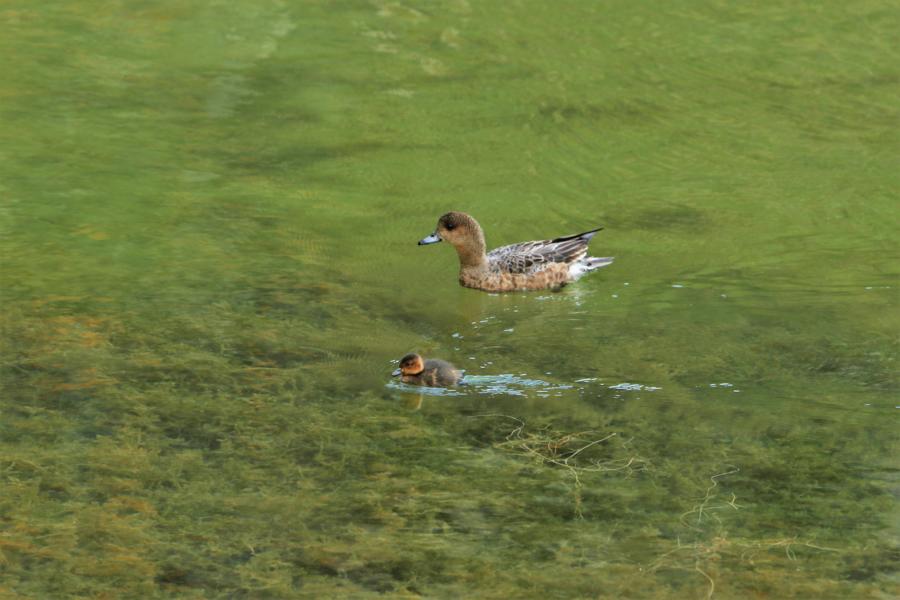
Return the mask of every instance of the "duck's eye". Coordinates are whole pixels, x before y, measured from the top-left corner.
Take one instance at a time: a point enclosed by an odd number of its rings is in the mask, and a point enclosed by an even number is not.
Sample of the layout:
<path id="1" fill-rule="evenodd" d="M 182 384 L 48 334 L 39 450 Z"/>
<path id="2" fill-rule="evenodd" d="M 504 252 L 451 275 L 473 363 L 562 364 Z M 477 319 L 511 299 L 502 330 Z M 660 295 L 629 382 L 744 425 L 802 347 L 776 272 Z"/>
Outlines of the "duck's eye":
<path id="1" fill-rule="evenodd" d="M 453 230 L 456 226 L 455 224 L 451 223 L 450 223 L 446 225 L 446 229 L 449 230 Z"/>

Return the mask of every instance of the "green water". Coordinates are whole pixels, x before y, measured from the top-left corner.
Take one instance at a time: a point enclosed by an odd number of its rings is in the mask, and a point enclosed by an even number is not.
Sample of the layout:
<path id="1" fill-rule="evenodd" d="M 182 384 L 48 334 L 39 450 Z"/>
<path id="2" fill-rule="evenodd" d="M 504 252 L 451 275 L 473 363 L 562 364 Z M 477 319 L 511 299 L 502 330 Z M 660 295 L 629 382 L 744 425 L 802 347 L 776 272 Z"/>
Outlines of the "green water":
<path id="1" fill-rule="evenodd" d="M 0 186 L 2 374 L 0 405 L 0 596 L 12 598 L 827 598 L 889 598 L 898 592 L 898 225 L 900 90 L 900 11 L 885 2 L 475 2 L 288 1 L 10 2 L 0 6 Z M 447 209 L 470 211 L 486 229 L 489 247 L 605 226 L 591 249 L 617 262 L 558 293 L 485 294 L 456 285 L 456 256 L 449 247 L 415 245 Z M 395 361 L 410 350 L 449 360 L 467 370 L 473 383 L 455 393 L 420 393 L 389 380 Z"/>

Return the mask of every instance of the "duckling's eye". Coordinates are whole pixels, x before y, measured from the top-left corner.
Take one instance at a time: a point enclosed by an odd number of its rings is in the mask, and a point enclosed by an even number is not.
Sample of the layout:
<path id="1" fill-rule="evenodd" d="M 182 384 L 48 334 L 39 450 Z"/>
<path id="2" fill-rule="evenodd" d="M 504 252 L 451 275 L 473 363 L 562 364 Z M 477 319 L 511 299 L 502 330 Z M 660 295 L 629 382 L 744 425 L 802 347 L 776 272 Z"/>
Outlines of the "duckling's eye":
<path id="1" fill-rule="evenodd" d="M 449 223 L 446 225 L 446 229 L 449 230 L 453 230 L 456 226 L 457 225 L 453 223 Z"/>

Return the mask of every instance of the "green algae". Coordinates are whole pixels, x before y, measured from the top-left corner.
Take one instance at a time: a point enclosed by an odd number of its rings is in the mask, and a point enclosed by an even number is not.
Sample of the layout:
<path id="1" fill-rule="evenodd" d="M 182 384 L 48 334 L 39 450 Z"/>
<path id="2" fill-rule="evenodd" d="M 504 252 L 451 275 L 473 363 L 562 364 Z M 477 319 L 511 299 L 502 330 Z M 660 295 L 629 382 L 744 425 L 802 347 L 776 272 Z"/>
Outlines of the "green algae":
<path id="1" fill-rule="evenodd" d="M 821 7 L 770 1 L 759 5 L 578 3 L 198 2 L 12 4 L 4 7 L 3 143 L 0 187 L 2 372 L 0 386 L 0 595 L 27 598 L 546 597 L 597 598 L 891 597 L 897 593 L 896 426 L 897 287 L 896 174 L 897 12 L 871 1 Z M 448 208 L 469 210 L 485 225 L 492 246 L 606 225 L 592 245 L 617 263 L 558 294 L 487 295 L 457 288 L 453 252 L 413 245 Z M 393 361 L 410 349 L 444 357 L 478 375 L 512 374 L 536 384 L 493 388 L 477 382 L 453 396 L 425 396 L 386 386 Z"/>

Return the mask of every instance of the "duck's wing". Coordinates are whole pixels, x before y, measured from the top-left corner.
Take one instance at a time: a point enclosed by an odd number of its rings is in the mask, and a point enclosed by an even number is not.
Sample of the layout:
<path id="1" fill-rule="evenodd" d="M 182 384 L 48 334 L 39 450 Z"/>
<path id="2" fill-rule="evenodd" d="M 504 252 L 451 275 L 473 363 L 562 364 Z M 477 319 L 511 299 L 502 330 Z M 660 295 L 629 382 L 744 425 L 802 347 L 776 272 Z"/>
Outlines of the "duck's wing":
<path id="1" fill-rule="evenodd" d="M 526 242 L 499 247 L 486 254 L 489 262 L 504 271 L 515 273 L 527 273 L 537 271 L 551 263 L 571 263 L 586 256 L 589 241 L 602 227 L 579 234 L 547 240 Z"/>

